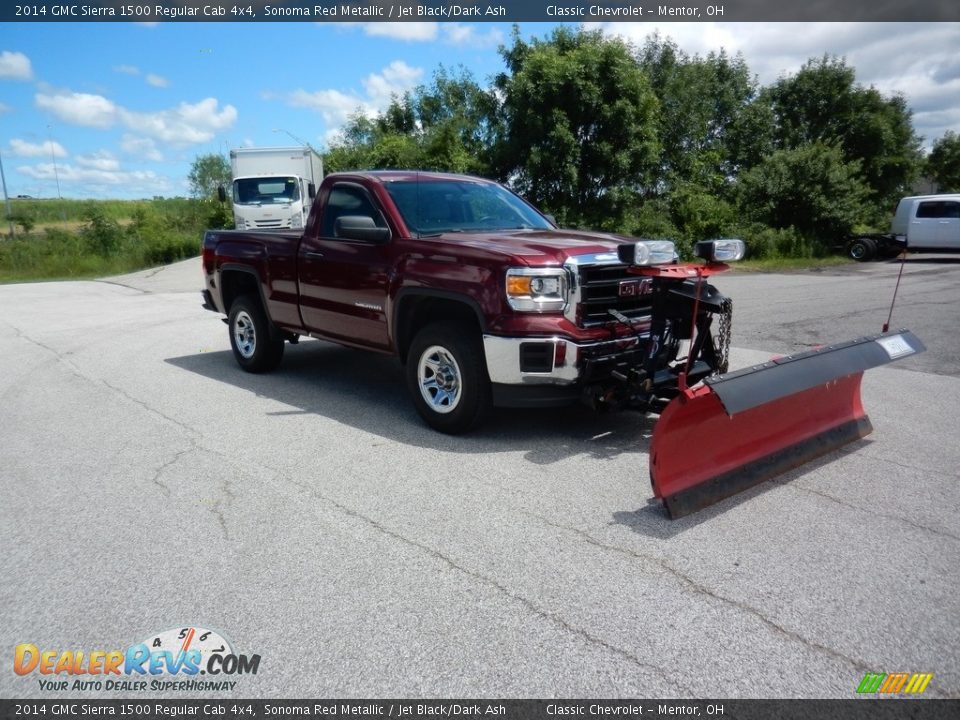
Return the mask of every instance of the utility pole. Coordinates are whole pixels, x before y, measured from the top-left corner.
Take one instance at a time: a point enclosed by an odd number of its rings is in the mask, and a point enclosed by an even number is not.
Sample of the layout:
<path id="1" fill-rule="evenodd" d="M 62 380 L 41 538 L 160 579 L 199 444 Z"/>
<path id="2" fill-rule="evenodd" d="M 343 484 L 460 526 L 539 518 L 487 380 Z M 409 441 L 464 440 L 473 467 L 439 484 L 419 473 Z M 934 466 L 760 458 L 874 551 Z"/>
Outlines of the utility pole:
<path id="1" fill-rule="evenodd" d="M 3 190 L 6 213 L 9 225 L 9 234 L 12 239 L 14 233 L 14 227 L 12 219 L 12 214 L 9 196 L 8 196 L 2 162 L 2 154 L 0 154 L 0 181 L 2 181 Z"/>
<path id="2" fill-rule="evenodd" d="M 59 180 L 58 171 L 52 138 L 51 126 L 48 123 L 47 127 L 48 131 L 48 139 L 50 146 L 51 157 L 53 162 L 58 195 L 58 199 L 62 200 L 62 198 Z"/>

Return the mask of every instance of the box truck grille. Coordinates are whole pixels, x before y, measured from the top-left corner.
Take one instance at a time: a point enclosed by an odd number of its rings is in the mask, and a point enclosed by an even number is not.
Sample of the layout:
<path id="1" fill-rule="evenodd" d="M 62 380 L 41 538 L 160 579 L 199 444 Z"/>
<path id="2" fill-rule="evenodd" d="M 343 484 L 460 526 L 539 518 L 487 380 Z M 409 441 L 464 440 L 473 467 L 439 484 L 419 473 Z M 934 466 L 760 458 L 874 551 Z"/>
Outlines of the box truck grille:
<path id="1" fill-rule="evenodd" d="M 268 229 L 278 229 L 286 227 L 290 228 L 290 223 L 277 218 L 276 220 L 255 220 L 254 223 L 257 228 Z"/>
<path id="2" fill-rule="evenodd" d="M 627 266 L 621 264 L 607 265 L 579 266 L 579 306 L 577 315 L 578 323 L 581 327 L 588 327 L 616 321 L 607 310 L 614 309 L 630 319 L 638 318 L 649 313 L 651 309 L 650 296 L 643 293 L 649 290 L 649 281 L 627 272 Z"/>

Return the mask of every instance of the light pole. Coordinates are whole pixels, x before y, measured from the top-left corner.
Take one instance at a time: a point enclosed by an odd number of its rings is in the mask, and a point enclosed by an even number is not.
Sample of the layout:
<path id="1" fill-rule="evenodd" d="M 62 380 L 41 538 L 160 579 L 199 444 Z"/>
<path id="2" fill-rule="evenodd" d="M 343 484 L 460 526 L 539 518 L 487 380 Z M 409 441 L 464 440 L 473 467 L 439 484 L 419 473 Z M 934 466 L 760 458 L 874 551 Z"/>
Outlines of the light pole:
<path id="1" fill-rule="evenodd" d="M 303 140 L 297 136 L 290 132 L 284 129 L 280 128 L 274 128 L 273 131 L 275 133 L 280 132 L 284 133 L 302 145 L 306 146 L 312 151 L 316 153 L 317 152 L 309 142 Z"/>
<path id="2" fill-rule="evenodd" d="M 52 138 L 51 126 L 48 123 L 47 127 L 48 131 L 48 140 L 50 144 L 50 149 L 55 175 L 58 195 L 58 199 L 62 200 L 57 166 Z"/>
<path id="3" fill-rule="evenodd" d="M 11 207 L 6 185 L 2 162 L 2 154 L 0 154 L 0 182 L 2 182 L 6 214 L 9 225 L 9 234 L 12 239 L 14 234 L 14 230 Z"/>

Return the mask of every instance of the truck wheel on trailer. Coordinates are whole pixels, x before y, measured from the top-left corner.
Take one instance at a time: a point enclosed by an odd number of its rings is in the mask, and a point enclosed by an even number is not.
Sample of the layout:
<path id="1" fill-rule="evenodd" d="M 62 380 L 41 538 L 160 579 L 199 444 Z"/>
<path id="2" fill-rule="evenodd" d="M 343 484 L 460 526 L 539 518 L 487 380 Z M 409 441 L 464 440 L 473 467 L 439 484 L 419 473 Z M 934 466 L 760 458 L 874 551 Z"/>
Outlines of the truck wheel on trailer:
<path id="1" fill-rule="evenodd" d="M 870 260 L 876 256 L 877 250 L 877 244 L 872 238 L 855 238 L 848 243 L 846 250 L 848 257 L 854 260 L 862 262 Z"/>
<path id="2" fill-rule="evenodd" d="M 243 370 L 253 373 L 267 372 L 276 368 L 282 359 L 284 350 L 284 338 L 269 321 L 258 298 L 250 295 L 242 295 L 234 300 L 230 308 L 228 323 L 230 343 L 237 362 Z"/>
<path id="3" fill-rule="evenodd" d="M 439 322 L 427 326 L 416 334 L 410 346 L 406 364 L 406 379 L 415 407 L 422 418 L 434 429 L 449 434 L 461 434 L 479 425 L 489 411 L 491 404 L 491 389 L 485 366 L 483 349 L 478 332 L 471 332 L 451 322 Z"/>

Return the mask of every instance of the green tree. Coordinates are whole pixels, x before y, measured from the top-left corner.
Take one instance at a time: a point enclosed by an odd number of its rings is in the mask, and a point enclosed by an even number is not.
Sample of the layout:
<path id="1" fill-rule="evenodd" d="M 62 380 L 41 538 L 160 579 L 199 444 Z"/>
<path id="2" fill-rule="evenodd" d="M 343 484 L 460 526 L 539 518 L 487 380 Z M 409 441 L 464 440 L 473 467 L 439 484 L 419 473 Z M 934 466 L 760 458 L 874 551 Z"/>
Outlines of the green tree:
<path id="1" fill-rule="evenodd" d="M 327 158 L 327 166 L 332 170 L 381 168 L 386 169 L 417 169 L 472 173 L 486 175 L 491 173 L 490 156 L 495 134 L 497 102 L 493 93 L 480 87 L 463 68 L 453 73 L 440 66 L 431 82 L 393 99 L 386 109 L 372 119 L 360 113 L 351 117 L 338 140 L 331 144 Z"/>
<path id="2" fill-rule="evenodd" d="M 960 192 L 960 135 L 952 131 L 948 131 L 934 143 L 932 150 L 926 161 L 926 172 L 934 181 L 937 185 L 939 192 Z"/>
<path id="3" fill-rule="evenodd" d="M 862 207 L 870 190 L 860 175 L 858 163 L 844 161 L 842 150 L 834 144 L 810 143 L 795 149 L 777 150 L 755 167 L 741 173 L 738 185 L 740 205 L 747 217 L 764 223 L 773 228 L 794 228 L 825 251 L 839 238 L 850 232 L 862 216 Z"/>
<path id="4" fill-rule="evenodd" d="M 210 199 L 216 197 L 218 186 L 230 187 L 231 181 L 231 165 L 225 156 L 215 153 L 209 153 L 196 156 L 192 163 L 188 177 L 191 193 L 194 197 L 202 199 Z"/>
<path id="5" fill-rule="evenodd" d="M 832 144 L 839 148 L 845 162 L 858 163 L 860 172 L 871 193 L 869 199 L 885 209 L 908 190 L 921 167 L 920 140 L 913 129 L 910 110 L 902 96 L 885 97 L 874 87 L 867 88 L 856 84 L 854 69 L 842 59 L 826 56 L 807 62 L 795 75 L 782 78 L 765 90 L 763 100 L 769 104 L 775 120 L 775 140 L 778 148 L 797 149 L 812 143 Z"/>
<path id="6" fill-rule="evenodd" d="M 657 101 L 646 76 L 635 59 L 632 45 L 603 35 L 601 31 L 588 31 L 559 27 L 545 40 L 523 41 L 515 27 L 511 45 L 500 49 L 508 71 L 498 76 L 495 85 L 502 98 L 503 137 L 497 148 L 497 174 L 547 211 L 554 213 L 562 223 L 616 229 L 633 201 L 653 184 L 658 152 L 656 117 Z"/>
<path id="7" fill-rule="evenodd" d="M 654 34 L 648 38 L 639 53 L 639 65 L 647 73 L 660 104 L 658 131 L 661 144 L 659 178 L 663 190 L 679 184 L 695 184 L 709 192 L 721 193 L 729 183 L 736 165 L 731 146 L 731 131 L 755 96 L 757 87 L 742 56 L 731 57 L 723 50 L 709 53 L 706 57 L 688 56 L 673 41 Z"/>

